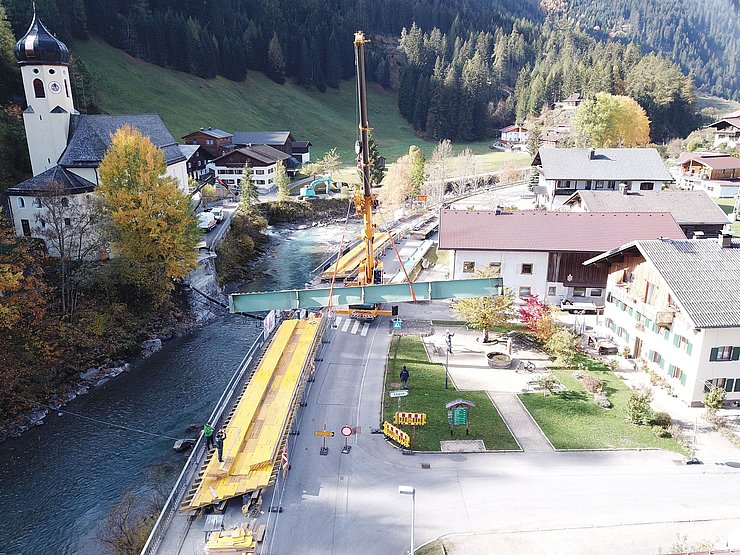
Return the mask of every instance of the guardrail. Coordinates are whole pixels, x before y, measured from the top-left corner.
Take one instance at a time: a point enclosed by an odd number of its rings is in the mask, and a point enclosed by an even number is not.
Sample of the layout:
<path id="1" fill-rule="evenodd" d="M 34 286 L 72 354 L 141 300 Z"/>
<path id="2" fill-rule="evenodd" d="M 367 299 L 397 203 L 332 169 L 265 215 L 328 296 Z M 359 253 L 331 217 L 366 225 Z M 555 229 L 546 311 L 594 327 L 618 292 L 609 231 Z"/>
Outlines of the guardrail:
<path id="1" fill-rule="evenodd" d="M 201 433 L 162 510 L 140 555 L 152 555 L 156 553 L 173 518 L 178 512 L 180 503 L 199 468 L 205 452 L 205 439 Z M 210 416 L 208 421 L 214 424 L 214 428 L 218 429 L 218 423 L 227 407 L 231 406 L 233 399 L 241 390 L 244 380 L 253 364 L 256 355 L 265 342 L 264 334 L 260 333 L 243 358 L 238 369 L 228 383 Z M 272 333 L 278 328 L 277 324 Z"/>

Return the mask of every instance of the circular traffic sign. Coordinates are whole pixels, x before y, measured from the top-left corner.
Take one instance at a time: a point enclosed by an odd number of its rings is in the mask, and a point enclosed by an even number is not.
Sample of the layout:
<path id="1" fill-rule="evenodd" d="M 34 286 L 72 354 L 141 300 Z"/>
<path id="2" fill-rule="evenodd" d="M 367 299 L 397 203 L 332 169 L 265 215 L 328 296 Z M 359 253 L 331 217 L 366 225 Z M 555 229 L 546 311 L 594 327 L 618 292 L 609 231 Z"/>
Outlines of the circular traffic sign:
<path id="1" fill-rule="evenodd" d="M 352 435 L 352 429 L 350 426 L 346 425 L 341 428 L 341 433 L 343 436 L 348 437 Z"/>

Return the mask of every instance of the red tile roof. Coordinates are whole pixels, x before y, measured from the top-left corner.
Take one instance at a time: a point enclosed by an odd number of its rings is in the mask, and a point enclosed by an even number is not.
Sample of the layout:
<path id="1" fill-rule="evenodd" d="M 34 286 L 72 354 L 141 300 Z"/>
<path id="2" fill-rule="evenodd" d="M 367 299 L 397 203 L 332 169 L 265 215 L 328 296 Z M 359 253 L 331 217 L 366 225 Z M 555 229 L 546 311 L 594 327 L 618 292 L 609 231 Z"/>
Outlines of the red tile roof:
<path id="1" fill-rule="evenodd" d="M 685 239 L 684 234 L 670 213 L 582 212 L 560 212 L 524 211 L 497 215 L 492 211 L 442 210 L 440 222 L 439 245 L 442 249 L 477 250 L 495 250 L 561 252 L 601 252 L 610 250 L 632 241 L 664 238 Z"/>

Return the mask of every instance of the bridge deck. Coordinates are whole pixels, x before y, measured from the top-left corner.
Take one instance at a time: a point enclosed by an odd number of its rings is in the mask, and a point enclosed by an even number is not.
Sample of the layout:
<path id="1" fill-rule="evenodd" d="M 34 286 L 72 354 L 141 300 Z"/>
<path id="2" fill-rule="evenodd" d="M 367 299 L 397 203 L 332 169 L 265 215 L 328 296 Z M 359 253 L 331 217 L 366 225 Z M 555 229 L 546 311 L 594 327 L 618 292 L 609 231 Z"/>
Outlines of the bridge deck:
<path id="1" fill-rule="evenodd" d="M 302 376 L 310 361 L 310 356 L 318 334 L 320 318 L 311 318 L 306 320 L 288 320 L 282 323 L 269 347 L 254 373 L 225 428 L 226 437 L 223 450 L 223 462 L 219 462 L 215 449 L 208 457 L 199 478 L 194 485 L 194 494 L 183 503 L 182 510 L 195 509 L 266 487 L 274 481 L 274 472 L 295 404 Z"/>
<path id="2" fill-rule="evenodd" d="M 360 266 L 363 262 L 365 257 L 365 244 L 362 242 L 352 249 L 339 259 L 339 261 L 332 265 L 322 273 L 321 278 L 324 281 L 330 281 L 334 275 L 334 271 L 337 264 L 336 279 L 343 279 L 352 277 L 358 273 Z M 383 251 L 386 247 L 390 245 L 390 232 L 379 232 L 374 234 L 373 239 L 373 243 L 376 256 Z"/>

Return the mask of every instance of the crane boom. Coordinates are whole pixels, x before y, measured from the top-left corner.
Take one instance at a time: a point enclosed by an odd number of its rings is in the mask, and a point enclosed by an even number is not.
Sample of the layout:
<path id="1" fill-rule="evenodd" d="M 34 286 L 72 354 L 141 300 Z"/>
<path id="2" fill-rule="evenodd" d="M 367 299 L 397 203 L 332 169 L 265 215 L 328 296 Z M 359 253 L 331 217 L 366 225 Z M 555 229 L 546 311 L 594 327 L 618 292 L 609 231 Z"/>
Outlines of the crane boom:
<path id="1" fill-rule="evenodd" d="M 369 285 L 382 282 L 380 276 L 376 279 L 376 267 L 373 244 L 373 226 L 372 216 L 373 198 L 371 192 L 371 179 L 370 175 L 371 165 L 369 147 L 369 124 L 367 118 L 366 87 L 365 72 L 364 47 L 366 41 L 364 32 L 359 31 L 355 33 L 354 41 L 357 73 L 357 94 L 359 109 L 360 152 L 358 152 L 358 165 L 362 175 L 363 186 L 361 191 L 356 191 L 355 200 L 357 211 L 363 218 L 363 240 L 365 244 L 365 260 L 357 280 L 363 285 Z"/>

